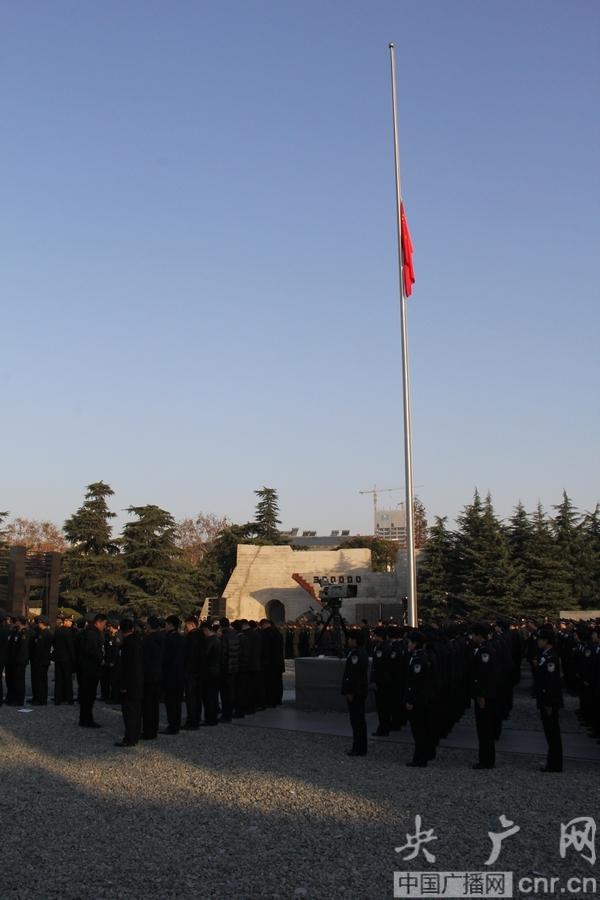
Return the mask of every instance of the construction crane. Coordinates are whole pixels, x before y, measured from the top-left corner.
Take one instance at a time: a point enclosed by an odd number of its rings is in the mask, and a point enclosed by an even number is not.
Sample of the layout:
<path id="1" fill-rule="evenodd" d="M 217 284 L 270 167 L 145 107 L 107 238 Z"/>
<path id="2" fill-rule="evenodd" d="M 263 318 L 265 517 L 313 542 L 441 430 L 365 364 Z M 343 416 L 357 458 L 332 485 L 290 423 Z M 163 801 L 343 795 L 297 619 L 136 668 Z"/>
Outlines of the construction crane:
<path id="1" fill-rule="evenodd" d="M 377 516 L 378 506 L 377 508 L 378 497 L 379 493 L 400 491 L 404 488 L 378 489 L 375 484 L 373 490 L 363 490 L 359 491 L 359 494 L 364 495 L 371 494 L 373 495 L 374 515 L 374 525 L 373 534 L 377 534 Z"/>

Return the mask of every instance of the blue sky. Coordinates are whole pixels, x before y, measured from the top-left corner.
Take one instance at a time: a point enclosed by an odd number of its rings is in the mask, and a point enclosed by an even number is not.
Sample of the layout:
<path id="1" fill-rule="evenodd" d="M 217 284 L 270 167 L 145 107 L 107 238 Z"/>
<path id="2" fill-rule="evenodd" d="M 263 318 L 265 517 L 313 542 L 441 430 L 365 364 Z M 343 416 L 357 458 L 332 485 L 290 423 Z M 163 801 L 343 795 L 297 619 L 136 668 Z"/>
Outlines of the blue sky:
<path id="1" fill-rule="evenodd" d="M 103 478 L 115 489 L 114 508 L 156 502 L 180 517 L 204 510 L 245 521 L 253 512 L 255 487 L 277 487 L 285 526 L 369 531 L 372 505 L 359 489 L 403 485 L 399 328 L 388 43 L 397 45 L 401 155 L 404 197 L 414 244 L 417 281 L 409 309 L 415 478 L 429 514 L 455 516 L 477 485 L 505 517 L 520 497 L 527 507 L 558 502 L 564 486 L 583 510 L 599 501 L 599 143 L 600 7 L 595 0 L 340 2 L 136 2 L 30 2 L 1 6 L 0 104 L 3 112 L 1 254 L 3 413 L 1 509 L 60 522 L 80 504 L 85 484 Z"/>

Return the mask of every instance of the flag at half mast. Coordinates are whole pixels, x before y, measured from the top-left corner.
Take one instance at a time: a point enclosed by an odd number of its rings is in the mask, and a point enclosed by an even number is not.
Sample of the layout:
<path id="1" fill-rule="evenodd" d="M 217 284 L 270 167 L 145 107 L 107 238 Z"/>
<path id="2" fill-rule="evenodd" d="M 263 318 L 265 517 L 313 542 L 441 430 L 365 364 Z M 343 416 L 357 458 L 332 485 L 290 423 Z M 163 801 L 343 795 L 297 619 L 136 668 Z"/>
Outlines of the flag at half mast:
<path id="1" fill-rule="evenodd" d="M 406 218 L 403 203 L 401 203 L 401 240 L 402 250 L 404 290 L 407 297 L 411 295 L 412 291 L 412 286 L 415 282 L 414 268 L 412 260 L 413 247 Z"/>

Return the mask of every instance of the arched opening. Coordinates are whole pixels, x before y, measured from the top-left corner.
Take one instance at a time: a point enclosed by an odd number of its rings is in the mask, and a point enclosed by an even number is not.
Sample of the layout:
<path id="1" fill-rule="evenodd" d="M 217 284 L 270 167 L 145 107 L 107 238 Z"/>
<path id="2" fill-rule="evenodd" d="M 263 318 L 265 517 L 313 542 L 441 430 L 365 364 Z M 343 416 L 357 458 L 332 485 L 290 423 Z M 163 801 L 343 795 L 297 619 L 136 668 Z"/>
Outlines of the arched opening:
<path id="1" fill-rule="evenodd" d="M 266 616 L 275 624 L 283 624 L 285 621 L 285 607 L 283 603 L 277 599 L 273 599 L 266 604 Z"/>

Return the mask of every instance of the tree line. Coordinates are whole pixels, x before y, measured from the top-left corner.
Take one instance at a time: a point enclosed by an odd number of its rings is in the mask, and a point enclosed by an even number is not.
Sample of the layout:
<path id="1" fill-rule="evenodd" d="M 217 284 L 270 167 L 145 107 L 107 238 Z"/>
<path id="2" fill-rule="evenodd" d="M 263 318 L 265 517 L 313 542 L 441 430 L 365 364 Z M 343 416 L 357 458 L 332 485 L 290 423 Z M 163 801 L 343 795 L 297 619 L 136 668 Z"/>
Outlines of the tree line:
<path id="1" fill-rule="evenodd" d="M 553 507 L 554 515 L 548 515 L 539 503 L 534 512 L 527 512 L 520 501 L 511 516 L 505 523 L 496 516 L 490 494 L 483 500 L 476 489 L 472 502 L 466 505 L 457 520 L 457 528 L 449 529 L 446 517 L 436 517 L 430 529 L 424 555 L 419 569 L 418 588 L 422 609 L 432 615 L 494 614 L 543 616 L 556 614 L 562 609 L 600 609 L 600 504 L 591 512 L 580 514 L 565 491 L 559 504 Z"/>
<path id="2" fill-rule="evenodd" d="M 61 604 L 84 611 L 117 609 L 141 616 L 149 612 L 183 612 L 198 607 L 205 597 L 221 595 L 236 564 L 239 543 L 289 544 L 289 537 L 280 531 L 278 491 L 268 486 L 254 492 L 257 498 L 254 520 L 240 525 L 206 512 L 177 522 L 169 512 L 154 505 L 130 506 L 127 511 L 131 517 L 118 537 L 114 537 L 109 500 L 114 490 L 102 481 L 88 485 L 82 505 L 65 523 L 61 533 L 52 523 L 18 519 L 1 527 L 9 513 L 0 513 L 0 546 L 21 543 L 38 550 L 64 550 Z M 486 615 L 555 615 L 561 609 L 600 609 L 600 504 L 593 512 L 579 513 L 566 492 L 550 516 L 540 505 L 531 513 L 519 502 L 507 522 L 497 518 L 490 494 L 483 500 L 476 489 L 472 502 L 464 507 L 453 530 L 445 517 L 437 517 L 428 529 L 424 507 L 418 500 L 415 507 L 419 547 L 423 548 L 418 570 L 419 605 L 425 616 Z M 356 536 L 343 544 L 344 548 L 365 547 L 370 548 L 375 571 L 390 571 L 394 569 L 399 544 L 378 538 Z"/>

